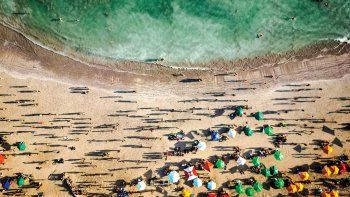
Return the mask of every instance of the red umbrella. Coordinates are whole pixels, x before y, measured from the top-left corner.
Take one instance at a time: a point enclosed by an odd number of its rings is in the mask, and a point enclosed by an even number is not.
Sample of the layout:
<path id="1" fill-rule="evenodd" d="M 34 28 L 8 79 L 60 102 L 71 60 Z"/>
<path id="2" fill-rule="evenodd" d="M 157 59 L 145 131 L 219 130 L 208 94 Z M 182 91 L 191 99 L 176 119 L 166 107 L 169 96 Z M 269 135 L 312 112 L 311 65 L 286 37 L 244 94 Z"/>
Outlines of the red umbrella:
<path id="1" fill-rule="evenodd" d="M 338 171 L 342 174 L 347 172 L 347 164 L 343 162 L 341 162 L 339 166 L 340 171 Z"/>
<path id="2" fill-rule="evenodd" d="M 207 159 L 204 163 L 203 169 L 209 172 L 210 172 L 214 165 L 209 161 Z"/>
<path id="3" fill-rule="evenodd" d="M 217 197 L 217 194 L 213 193 L 209 193 L 207 197 Z"/>
<path id="4" fill-rule="evenodd" d="M 219 197 L 229 197 L 231 196 L 226 193 L 223 194 L 220 194 Z"/>
<path id="5" fill-rule="evenodd" d="M 0 164 L 1 164 L 5 163 L 5 159 L 6 159 L 4 155 L 0 154 Z"/>

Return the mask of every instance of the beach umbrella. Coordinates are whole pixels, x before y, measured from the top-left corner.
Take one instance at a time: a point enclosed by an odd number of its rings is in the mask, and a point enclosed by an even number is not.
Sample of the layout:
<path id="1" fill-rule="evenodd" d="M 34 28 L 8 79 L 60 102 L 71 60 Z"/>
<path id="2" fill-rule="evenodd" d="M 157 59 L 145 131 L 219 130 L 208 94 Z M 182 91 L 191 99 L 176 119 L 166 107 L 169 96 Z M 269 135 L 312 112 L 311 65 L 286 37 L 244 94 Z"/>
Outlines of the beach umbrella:
<path id="1" fill-rule="evenodd" d="M 264 133 L 269 136 L 270 136 L 274 134 L 273 129 L 271 126 L 268 126 L 264 127 Z"/>
<path id="2" fill-rule="evenodd" d="M 341 162 L 339 166 L 340 170 L 341 175 L 342 174 L 347 172 L 347 164 L 346 164 L 343 162 Z"/>
<path id="3" fill-rule="evenodd" d="M 270 171 L 272 175 L 277 175 L 279 171 L 277 167 L 277 166 L 274 165 L 270 167 Z"/>
<path id="4" fill-rule="evenodd" d="M 18 178 L 17 181 L 17 185 L 20 187 L 24 185 L 25 181 L 25 180 L 22 176 Z"/>
<path id="5" fill-rule="evenodd" d="M 259 121 L 263 120 L 263 113 L 261 112 L 256 112 L 254 115 L 255 119 Z"/>
<path id="6" fill-rule="evenodd" d="M 201 179 L 197 178 L 196 177 L 193 181 L 193 186 L 196 187 L 201 187 L 202 185 L 203 184 Z"/>
<path id="7" fill-rule="evenodd" d="M 0 164 L 1 164 L 5 163 L 5 159 L 6 159 L 4 155 L 0 154 Z"/>
<path id="8" fill-rule="evenodd" d="M 208 193 L 207 197 L 218 197 L 216 193 Z"/>
<path id="9" fill-rule="evenodd" d="M 24 151 L 26 148 L 26 146 L 24 142 L 20 142 L 17 144 L 17 148 L 21 151 Z"/>
<path id="10" fill-rule="evenodd" d="M 327 145 L 323 147 L 323 151 L 327 154 L 329 154 L 333 152 L 333 147 L 329 146 L 331 145 Z"/>
<path id="11" fill-rule="evenodd" d="M 172 183 L 177 183 L 179 181 L 180 177 L 179 173 L 176 171 L 171 171 L 168 175 L 169 182 Z"/>
<path id="12" fill-rule="evenodd" d="M 263 168 L 261 171 L 262 174 L 266 177 L 267 177 L 271 176 L 270 169 L 266 168 Z"/>
<path id="13" fill-rule="evenodd" d="M 244 190 L 242 184 L 237 184 L 235 187 L 235 191 L 239 194 L 243 194 L 244 192 Z"/>
<path id="14" fill-rule="evenodd" d="M 239 157 L 236 162 L 237 162 L 238 165 L 241 166 L 245 165 L 246 161 L 247 160 L 242 157 Z"/>
<path id="15" fill-rule="evenodd" d="M 289 185 L 287 189 L 289 193 L 296 193 L 297 191 L 298 190 L 296 185 L 292 184 L 290 186 Z"/>
<path id="16" fill-rule="evenodd" d="M 245 134 L 245 135 L 250 136 L 252 136 L 254 132 L 253 131 L 249 126 L 245 126 L 243 130 Z"/>
<path id="17" fill-rule="evenodd" d="M 279 188 L 280 189 L 284 187 L 284 183 L 283 179 L 279 179 L 281 178 L 277 179 L 276 179 L 274 184 L 276 188 Z"/>
<path id="18" fill-rule="evenodd" d="M 237 107 L 235 111 L 235 114 L 238 116 L 242 116 L 244 112 L 242 107 Z"/>
<path id="19" fill-rule="evenodd" d="M 331 195 L 330 194 L 326 192 L 322 192 L 321 195 L 321 197 L 331 197 Z"/>
<path id="20" fill-rule="evenodd" d="M 253 186 L 253 187 L 256 192 L 262 192 L 263 188 L 262 184 L 256 181 Z"/>
<path id="21" fill-rule="evenodd" d="M 219 141 L 220 140 L 220 136 L 218 132 L 217 131 L 213 131 L 211 134 L 211 140 L 214 141 Z"/>
<path id="22" fill-rule="evenodd" d="M 299 192 L 303 191 L 304 187 L 305 186 L 301 183 L 295 183 L 295 184 L 297 188 L 298 193 Z"/>
<path id="23" fill-rule="evenodd" d="M 214 165 L 208 160 L 205 160 L 203 167 L 203 169 L 209 172 L 210 172 Z"/>
<path id="24" fill-rule="evenodd" d="M 284 156 L 278 149 L 276 152 L 275 150 L 274 157 L 275 159 L 279 161 L 283 160 Z"/>
<path id="25" fill-rule="evenodd" d="M 255 192 L 253 188 L 251 187 L 249 187 L 245 189 L 245 194 L 250 197 L 254 196 Z"/>
<path id="26" fill-rule="evenodd" d="M 206 143 L 201 141 L 197 144 L 197 146 L 198 150 L 203 151 L 206 149 Z"/>
<path id="27" fill-rule="evenodd" d="M 216 189 L 216 183 L 213 181 L 211 181 L 207 183 L 207 187 L 209 190 L 213 190 Z"/>
<path id="28" fill-rule="evenodd" d="M 339 168 L 338 167 L 333 165 L 333 166 L 330 167 L 330 169 L 333 175 L 335 175 L 339 174 Z"/>
<path id="29" fill-rule="evenodd" d="M 182 197 L 190 197 L 191 195 L 191 193 L 189 189 L 183 189 L 182 192 Z"/>
<path id="30" fill-rule="evenodd" d="M 334 190 L 333 190 L 329 193 L 331 197 L 339 197 L 339 195 L 338 191 Z"/>
<path id="31" fill-rule="evenodd" d="M 261 165 L 260 157 L 256 156 L 254 156 L 252 160 L 253 165 L 257 167 Z"/>
<path id="32" fill-rule="evenodd" d="M 215 165 L 217 168 L 222 169 L 225 167 L 225 164 L 223 160 L 219 159 L 218 159 Z"/>
<path id="33" fill-rule="evenodd" d="M 197 171 L 196 168 L 195 168 L 192 166 L 189 167 L 185 169 L 184 168 L 185 174 L 185 176 L 188 181 L 194 180 L 194 179 L 198 177 Z"/>
<path id="34" fill-rule="evenodd" d="M 136 186 L 136 187 L 138 190 L 139 191 L 145 190 L 146 188 L 146 183 L 142 181 L 139 181 Z"/>
<path id="35" fill-rule="evenodd" d="M 237 133 L 234 129 L 230 129 L 228 133 L 228 136 L 231 138 L 235 138 L 235 137 Z"/>
<path id="36" fill-rule="evenodd" d="M 308 180 L 310 176 L 308 172 L 300 172 L 299 174 L 300 178 L 304 181 Z"/>
<path id="37" fill-rule="evenodd" d="M 9 178 L 4 182 L 3 181 L 2 186 L 5 190 L 9 190 L 11 186 L 11 182 Z"/>
<path id="38" fill-rule="evenodd" d="M 332 173 L 329 167 L 325 165 L 322 170 L 322 174 L 326 176 L 330 176 Z"/>

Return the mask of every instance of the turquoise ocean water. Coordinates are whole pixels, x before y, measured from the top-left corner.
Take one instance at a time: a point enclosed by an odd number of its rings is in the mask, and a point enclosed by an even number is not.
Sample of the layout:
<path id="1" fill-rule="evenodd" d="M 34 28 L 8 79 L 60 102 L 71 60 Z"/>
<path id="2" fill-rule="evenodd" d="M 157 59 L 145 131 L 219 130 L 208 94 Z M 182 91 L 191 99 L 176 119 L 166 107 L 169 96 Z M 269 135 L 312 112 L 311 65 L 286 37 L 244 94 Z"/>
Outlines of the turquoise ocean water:
<path id="1" fill-rule="evenodd" d="M 313 0 L 1 0 L 0 5 L 1 21 L 5 22 L 43 43 L 50 39 L 48 46 L 56 44 L 62 50 L 75 50 L 85 53 L 117 59 L 144 60 L 162 58 L 169 62 L 180 62 L 184 61 L 201 62 L 218 59 L 225 59 L 230 60 L 239 58 L 250 57 L 272 53 L 278 53 L 302 47 L 323 40 L 350 37 L 350 0 L 331 0 L 320 2 Z M 260 38 L 256 38 L 259 33 L 264 35 Z"/>

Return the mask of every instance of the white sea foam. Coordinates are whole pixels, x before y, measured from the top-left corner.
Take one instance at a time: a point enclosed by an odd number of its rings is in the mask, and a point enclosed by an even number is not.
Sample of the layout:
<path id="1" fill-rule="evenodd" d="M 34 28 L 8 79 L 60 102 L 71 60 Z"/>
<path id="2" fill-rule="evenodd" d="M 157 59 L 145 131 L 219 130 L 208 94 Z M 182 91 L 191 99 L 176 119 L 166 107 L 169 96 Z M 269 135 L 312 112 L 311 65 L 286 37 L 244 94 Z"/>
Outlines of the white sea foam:
<path id="1" fill-rule="evenodd" d="M 345 37 L 335 39 L 336 41 L 343 42 L 350 44 L 350 36 L 343 36 Z"/>

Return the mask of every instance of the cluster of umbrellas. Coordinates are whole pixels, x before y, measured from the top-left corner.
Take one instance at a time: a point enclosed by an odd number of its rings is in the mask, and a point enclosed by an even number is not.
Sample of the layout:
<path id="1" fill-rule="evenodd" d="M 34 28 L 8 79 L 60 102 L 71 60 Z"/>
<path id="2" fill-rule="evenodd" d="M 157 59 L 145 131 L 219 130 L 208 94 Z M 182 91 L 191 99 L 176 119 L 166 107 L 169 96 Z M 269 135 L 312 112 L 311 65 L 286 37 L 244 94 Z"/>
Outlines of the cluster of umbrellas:
<path id="1" fill-rule="evenodd" d="M 329 192 L 322 192 L 321 197 L 339 197 L 339 195 L 338 191 L 334 190 L 332 190 L 332 191 L 328 193 Z"/>
<path id="2" fill-rule="evenodd" d="M 262 192 L 263 188 L 263 186 L 260 182 L 256 181 L 253 185 L 253 187 L 248 187 L 245 189 L 244 189 L 242 184 L 240 183 L 239 183 L 235 186 L 235 190 L 239 195 L 240 193 L 240 195 L 245 193 L 248 197 L 254 196 L 255 192 Z"/>
<path id="3" fill-rule="evenodd" d="M 329 167 L 326 165 L 325 165 L 322 170 L 322 174 L 326 176 L 335 175 L 339 174 L 339 169 L 338 167 L 334 165 Z"/>
<path id="4" fill-rule="evenodd" d="M 6 180 L 2 182 L 2 186 L 5 190 L 9 190 L 13 184 L 13 180 L 12 182 L 11 178 L 7 178 Z M 18 187 L 22 187 L 26 182 L 26 180 L 23 176 L 19 176 L 16 181 Z"/>

